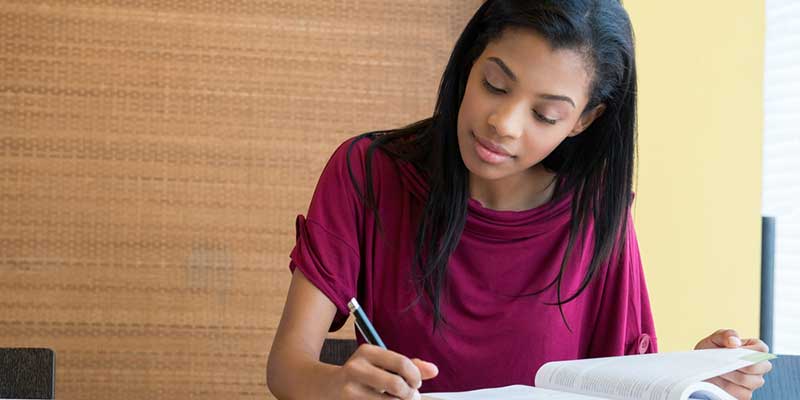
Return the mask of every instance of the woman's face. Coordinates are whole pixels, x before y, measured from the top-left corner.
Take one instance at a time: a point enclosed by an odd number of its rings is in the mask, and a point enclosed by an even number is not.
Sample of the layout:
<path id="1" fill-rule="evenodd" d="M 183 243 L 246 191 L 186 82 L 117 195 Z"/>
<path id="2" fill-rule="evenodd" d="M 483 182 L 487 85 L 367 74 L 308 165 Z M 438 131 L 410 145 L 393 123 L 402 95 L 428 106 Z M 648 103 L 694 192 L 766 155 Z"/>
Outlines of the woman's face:
<path id="1" fill-rule="evenodd" d="M 500 38 L 488 44 L 471 69 L 458 116 L 458 143 L 463 160 L 471 175 L 471 181 L 493 181 L 511 179 L 510 182 L 518 182 L 545 158 L 566 138 L 581 133 L 602 110 L 602 106 L 583 116 L 580 115 L 588 101 L 588 92 L 591 78 L 584 57 L 574 50 L 552 50 L 547 41 L 533 31 L 514 29 L 506 30 Z"/>

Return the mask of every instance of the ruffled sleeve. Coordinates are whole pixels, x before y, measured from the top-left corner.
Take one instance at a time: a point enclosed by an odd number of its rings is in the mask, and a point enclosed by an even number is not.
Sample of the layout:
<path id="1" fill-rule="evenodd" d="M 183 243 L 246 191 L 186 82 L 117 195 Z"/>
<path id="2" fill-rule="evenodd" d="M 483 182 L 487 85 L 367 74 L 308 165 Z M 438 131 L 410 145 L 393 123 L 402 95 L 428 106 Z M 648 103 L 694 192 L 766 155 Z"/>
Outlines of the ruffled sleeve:
<path id="1" fill-rule="evenodd" d="M 629 213 L 625 241 L 622 250 L 617 256 L 612 258 L 605 275 L 605 282 L 599 311 L 596 318 L 596 325 L 587 357 L 598 357 L 652 353 L 657 352 L 657 339 L 637 240 L 632 217 Z"/>
<path id="2" fill-rule="evenodd" d="M 363 187 L 364 177 L 364 153 L 370 139 L 359 140 L 351 139 L 341 145 L 333 154 L 326 165 L 318 181 L 306 217 L 299 215 L 296 220 L 296 244 L 290 255 L 291 260 L 289 266 L 292 272 L 299 268 L 303 275 L 333 302 L 338 310 L 329 331 L 335 331 L 342 327 L 349 314 L 347 303 L 349 299 L 356 296 L 361 267 L 360 246 L 365 208 L 359 194 Z M 353 184 L 348 167 L 348 151 L 350 155 L 349 163 L 352 168 L 353 176 L 358 183 L 358 188 Z"/>

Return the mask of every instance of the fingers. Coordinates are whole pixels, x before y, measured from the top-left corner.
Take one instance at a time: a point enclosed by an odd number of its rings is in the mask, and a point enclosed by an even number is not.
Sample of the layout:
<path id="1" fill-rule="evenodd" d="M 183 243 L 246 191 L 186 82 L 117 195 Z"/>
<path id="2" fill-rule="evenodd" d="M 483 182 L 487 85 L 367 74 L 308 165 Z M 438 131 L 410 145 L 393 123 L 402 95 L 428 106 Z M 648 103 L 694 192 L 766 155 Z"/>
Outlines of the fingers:
<path id="1" fill-rule="evenodd" d="M 772 364 L 768 361 L 763 361 L 753 365 L 737 370 L 745 374 L 758 375 L 763 375 L 772 370 Z M 742 347 L 756 351 L 763 352 L 768 352 L 769 350 L 768 346 L 762 341 L 756 338 L 751 338 L 744 340 Z"/>
<path id="2" fill-rule="evenodd" d="M 719 377 L 733 384 L 746 388 L 751 391 L 759 388 L 764 385 L 764 379 L 762 375 L 758 375 L 750 374 L 743 373 L 737 370 L 738 371 L 733 371 L 720 376 Z"/>
<path id="3" fill-rule="evenodd" d="M 766 343 L 765 343 L 759 339 L 755 338 L 748 338 L 743 341 L 742 346 L 743 348 L 747 348 L 755 351 L 764 352 L 769 352 L 769 348 Z"/>
<path id="4" fill-rule="evenodd" d="M 417 389 L 421 386 L 422 382 L 421 374 L 419 369 L 411 360 L 406 357 L 394 352 L 373 346 L 369 355 L 370 359 L 375 366 L 394 373 L 398 375 L 401 380 L 413 389 Z"/>
<path id="5" fill-rule="evenodd" d="M 347 374 L 347 383 L 345 386 L 345 392 L 350 395 L 364 393 L 363 387 L 370 390 L 372 394 L 388 394 L 403 399 L 413 399 L 416 392 L 416 388 L 412 388 L 399 376 L 377 367 L 364 358 L 357 358 L 347 362 L 344 367 Z M 351 397 L 345 396 L 345 398 L 359 398 L 357 397 Z"/>
<path id="6" fill-rule="evenodd" d="M 742 343 L 737 332 L 732 329 L 721 329 L 716 331 L 707 337 L 702 339 L 696 344 L 695 349 L 711 349 L 716 348 L 739 347 Z"/>
<path id="7" fill-rule="evenodd" d="M 417 358 L 410 360 L 416 365 L 420 372 L 422 380 L 430 379 L 438 375 L 438 368 L 435 364 L 421 360 Z"/>
<path id="8" fill-rule="evenodd" d="M 345 375 L 345 390 L 347 395 L 362 392 L 364 387 L 375 393 L 383 393 L 405 400 L 420 399 L 418 389 L 421 385 L 421 374 L 416 365 L 407 358 L 397 353 L 372 345 L 365 344 L 360 346 L 342 368 Z"/>
<path id="9" fill-rule="evenodd" d="M 356 399 L 379 400 L 396 399 L 395 397 L 382 393 L 377 392 L 373 388 L 354 382 L 348 382 L 343 389 L 343 399 Z M 411 398 L 414 400 L 419 400 L 420 398 L 418 394 L 417 397 Z"/>
<path id="10" fill-rule="evenodd" d="M 738 400 L 750 400 L 752 397 L 752 390 L 742 386 L 738 385 L 720 377 L 716 377 L 708 380 L 708 382 L 712 383 L 718 386 L 734 397 Z"/>
<path id="11" fill-rule="evenodd" d="M 761 352 L 768 352 L 769 348 L 764 342 L 759 339 L 755 338 L 742 339 L 736 330 L 732 329 L 719 329 L 707 337 L 701 340 L 695 347 L 695 349 L 714 348 L 737 348 L 741 347 Z"/>
<path id="12" fill-rule="evenodd" d="M 709 338 L 712 343 L 718 347 L 739 347 L 743 344 L 736 330 L 730 329 L 721 329 L 713 333 Z"/>
<path id="13" fill-rule="evenodd" d="M 764 375 L 772 369 L 772 364 L 768 361 L 765 361 L 707 380 L 720 387 L 738 400 L 748 400 L 752 398 L 752 392 L 764 385 Z M 769 352 L 768 346 L 762 341 L 756 338 L 742 340 L 736 330 L 730 329 L 720 329 L 698 342 L 694 349 L 725 348 L 744 348 L 761 352 Z"/>
<path id="14" fill-rule="evenodd" d="M 773 367 L 771 362 L 767 361 L 763 361 L 753 365 L 743 368 L 736 370 L 746 374 L 763 375 L 769 372 Z"/>

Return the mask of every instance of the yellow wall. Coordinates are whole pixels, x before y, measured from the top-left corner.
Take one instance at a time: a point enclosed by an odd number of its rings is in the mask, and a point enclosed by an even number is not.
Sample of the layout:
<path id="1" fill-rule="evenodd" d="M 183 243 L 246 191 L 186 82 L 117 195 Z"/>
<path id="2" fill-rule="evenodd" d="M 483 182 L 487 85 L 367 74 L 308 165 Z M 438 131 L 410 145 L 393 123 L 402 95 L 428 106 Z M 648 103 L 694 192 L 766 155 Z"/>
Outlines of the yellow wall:
<path id="1" fill-rule="evenodd" d="M 733 327 L 744 337 L 758 337 L 759 310 L 761 166 L 763 109 L 762 104 L 764 17 L 764 1 L 741 0 L 669 1 L 634 0 L 625 2 L 636 30 L 639 83 L 639 157 L 635 219 L 654 310 L 661 352 L 689 349 L 700 339 L 718 328 Z"/>

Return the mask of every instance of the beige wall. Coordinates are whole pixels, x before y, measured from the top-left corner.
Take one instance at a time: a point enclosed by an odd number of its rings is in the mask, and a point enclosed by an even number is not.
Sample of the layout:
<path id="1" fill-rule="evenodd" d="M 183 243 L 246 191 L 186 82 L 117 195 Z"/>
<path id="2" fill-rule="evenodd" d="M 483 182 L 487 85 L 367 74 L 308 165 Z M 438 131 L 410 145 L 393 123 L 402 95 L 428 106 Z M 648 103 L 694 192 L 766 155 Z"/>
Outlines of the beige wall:
<path id="1" fill-rule="evenodd" d="M 0 253 L 0 346 L 40 346 L 53 348 L 57 355 L 56 391 L 58 399 L 261 399 L 266 395 L 265 362 L 289 284 L 288 255 L 294 243 L 294 217 L 306 211 L 313 187 L 329 154 L 340 141 L 362 131 L 392 127 L 429 116 L 435 101 L 435 90 L 455 39 L 478 2 L 461 0 L 369 1 L 350 2 L 298 0 L 276 2 L 167 0 L 155 2 L 121 2 L 106 0 L 0 1 Z"/>
<path id="2" fill-rule="evenodd" d="M 636 31 L 640 83 L 639 164 L 635 217 L 662 351 L 690 348 L 703 336 L 720 327 L 736 327 L 742 335 L 757 338 L 759 313 L 761 162 L 762 147 L 762 78 L 764 23 L 764 1 L 661 1 L 634 0 L 626 2 Z"/>

